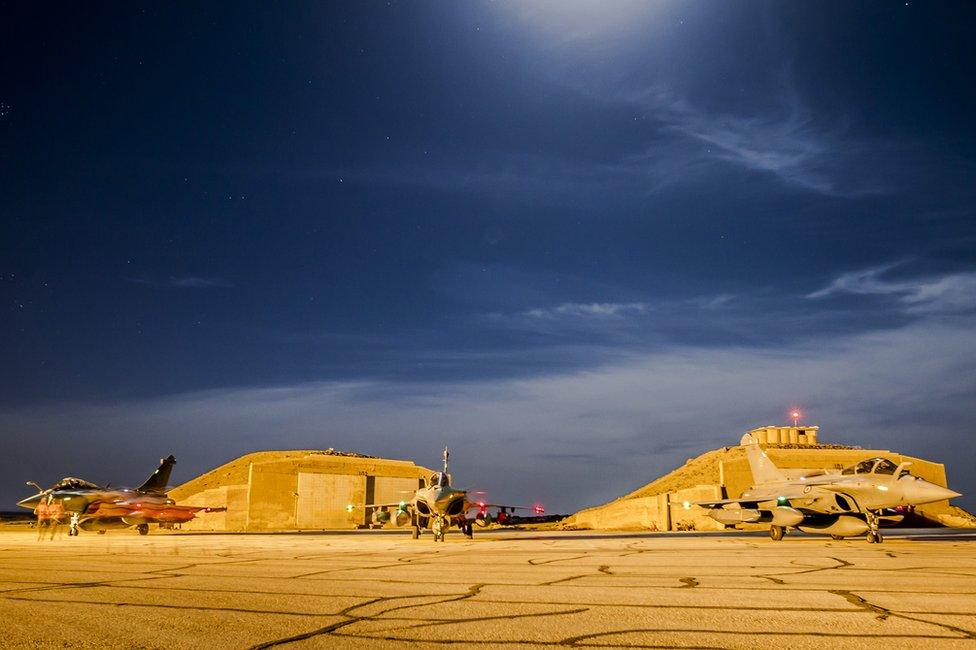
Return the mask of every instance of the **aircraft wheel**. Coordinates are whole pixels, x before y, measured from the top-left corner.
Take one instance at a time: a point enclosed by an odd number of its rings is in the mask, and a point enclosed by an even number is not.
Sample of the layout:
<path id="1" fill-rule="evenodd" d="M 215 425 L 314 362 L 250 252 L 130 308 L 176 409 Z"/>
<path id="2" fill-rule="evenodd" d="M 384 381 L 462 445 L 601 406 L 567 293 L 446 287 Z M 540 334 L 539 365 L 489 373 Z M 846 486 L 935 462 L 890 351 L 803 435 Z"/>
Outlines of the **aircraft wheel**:
<path id="1" fill-rule="evenodd" d="M 878 537 L 880 536 L 876 533 L 872 531 L 867 534 L 866 539 L 867 542 L 872 544 L 878 542 Z"/>
<path id="2" fill-rule="evenodd" d="M 833 540 L 837 541 L 841 541 L 845 538 L 843 536 L 834 534 L 829 535 Z"/>
<path id="3" fill-rule="evenodd" d="M 473 525 L 471 522 L 467 522 L 465 526 L 464 533 L 468 539 L 473 539 Z"/>
<path id="4" fill-rule="evenodd" d="M 883 543 L 884 539 L 884 538 L 880 532 L 879 532 L 875 534 L 876 538 L 876 543 L 881 544 L 879 543 Z"/>
<path id="5" fill-rule="evenodd" d="M 144 523 L 137 526 L 137 529 L 140 535 L 143 536 L 148 535 L 149 531 L 149 525 Z"/>
<path id="6" fill-rule="evenodd" d="M 785 534 L 785 530 L 784 527 L 778 526 L 771 526 L 770 531 L 770 538 L 774 541 L 778 541 L 782 540 Z"/>
<path id="7" fill-rule="evenodd" d="M 103 535 L 107 533 L 106 532 L 105 530 L 99 530 L 98 533 L 99 535 Z"/>

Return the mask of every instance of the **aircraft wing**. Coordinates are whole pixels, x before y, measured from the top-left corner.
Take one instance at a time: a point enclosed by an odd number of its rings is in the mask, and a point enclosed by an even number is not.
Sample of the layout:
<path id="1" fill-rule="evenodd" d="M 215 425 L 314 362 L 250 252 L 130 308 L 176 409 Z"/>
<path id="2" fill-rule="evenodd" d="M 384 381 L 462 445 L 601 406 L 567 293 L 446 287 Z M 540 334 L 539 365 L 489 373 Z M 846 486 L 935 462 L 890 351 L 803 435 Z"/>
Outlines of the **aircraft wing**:
<path id="1" fill-rule="evenodd" d="M 477 501 L 479 502 L 467 502 L 465 510 L 478 509 L 482 511 L 494 508 L 505 511 L 512 511 L 520 509 L 527 510 L 531 510 L 537 514 L 544 514 L 545 510 L 541 505 L 526 506 L 524 505 L 515 505 L 497 504 Z"/>
<path id="2" fill-rule="evenodd" d="M 389 509 L 408 508 L 413 507 L 413 500 L 403 501 L 392 503 L 371 503 L 363 505 L 353 505 L 352 508 L 363 509 L 369 508 L 376 509 Z"/>
<path id="3" fill-rule="evenodd" d="M 701 501 L 691 502 L 690 505 L 694 505 L 706 508 L 717 508 L 732 504 L 738 504 L 744 506 L 755 507 L 759 502 L 755 500 L 745 499 L 725 499 L 727 500 L 709 501 Z"/>
<path id="4" fill-rule="evenodd" d="M 191 506 L 170 504 L 126 502 L 108 503 L 103 502 L 90 509 L 86 514 L 86 518 L 91 517 L 99 518 L 118 517 L 138 519 L 155 522 L 170 523 L 182 523 L 193 519 L 198 512 L 221 512 L 226 511 L 227 507 Z"/>

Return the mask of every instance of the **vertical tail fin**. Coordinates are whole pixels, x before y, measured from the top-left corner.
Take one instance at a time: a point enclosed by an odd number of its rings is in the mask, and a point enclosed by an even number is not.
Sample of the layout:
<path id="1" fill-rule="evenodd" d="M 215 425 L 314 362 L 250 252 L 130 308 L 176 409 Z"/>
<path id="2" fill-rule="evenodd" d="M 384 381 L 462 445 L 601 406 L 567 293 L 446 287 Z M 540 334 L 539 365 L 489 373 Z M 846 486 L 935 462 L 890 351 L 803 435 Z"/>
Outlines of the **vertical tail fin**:
<path id="1" fill-rule="evenodd" d="M 743 437 L 739 444 L 744 447 L 754 480 L 756 485 L 786 481 L 787 477 L 778 469 L 768 457 L 766 453 L 761 450 L 757 442 L 751 435 L 747 433 Z"/>
<path id="2" fill-rule="evenodd" d="M 166 459 L 161 459 L 159 467 L 155 470 L 137 490 L 140 492 L 161 493 L 165 493 L 171 473 L 173 465 L 175 465 L 176 461 L 173 455 L 169 455 Z"/>

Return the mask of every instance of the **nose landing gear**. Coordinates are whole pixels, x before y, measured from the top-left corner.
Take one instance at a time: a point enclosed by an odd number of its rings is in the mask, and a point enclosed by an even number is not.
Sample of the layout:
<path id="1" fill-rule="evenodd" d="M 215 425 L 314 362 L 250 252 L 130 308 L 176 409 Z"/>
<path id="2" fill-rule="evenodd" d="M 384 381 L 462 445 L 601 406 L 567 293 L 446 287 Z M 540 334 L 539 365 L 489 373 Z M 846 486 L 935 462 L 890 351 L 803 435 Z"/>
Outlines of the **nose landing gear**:
<path id="1" fill-rule="evenodd" d="M 434 537 L 434 541 L 445 541 L 445 536 L 449 523 L 445 517 L 436 517 L 432 523 L 431 527 Z"/>

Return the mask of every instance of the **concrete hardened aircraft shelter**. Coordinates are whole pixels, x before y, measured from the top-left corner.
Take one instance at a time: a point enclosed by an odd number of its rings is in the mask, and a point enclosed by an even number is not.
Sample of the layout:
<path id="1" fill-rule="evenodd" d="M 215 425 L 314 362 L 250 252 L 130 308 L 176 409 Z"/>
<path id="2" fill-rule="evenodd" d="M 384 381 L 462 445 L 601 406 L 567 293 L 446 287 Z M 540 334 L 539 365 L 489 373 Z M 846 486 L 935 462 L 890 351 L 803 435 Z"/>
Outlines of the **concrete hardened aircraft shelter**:
<path id="1" fill-rule="evenodd" d="M 351 529 L 367 523 L 368 514 L 363 507 L 366 503 L 396 502 L 413 493 L 433 471 L 408 461 L 382 459 L 330 451 L 303 450 L 254 452 L 231 461 L 171 490 L 169 494 L 181 504 L 226 507 L 226 512 L 202 514 L 181 527 L 185 530 L 256 531 Z M 348 504 L 359 506 L 348 512 Z"/>

